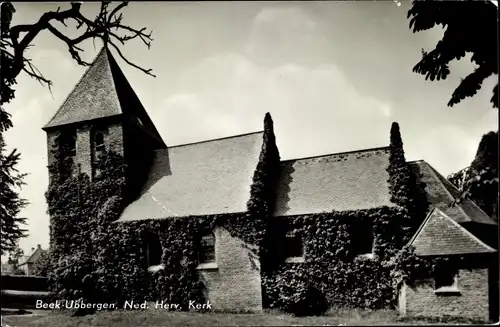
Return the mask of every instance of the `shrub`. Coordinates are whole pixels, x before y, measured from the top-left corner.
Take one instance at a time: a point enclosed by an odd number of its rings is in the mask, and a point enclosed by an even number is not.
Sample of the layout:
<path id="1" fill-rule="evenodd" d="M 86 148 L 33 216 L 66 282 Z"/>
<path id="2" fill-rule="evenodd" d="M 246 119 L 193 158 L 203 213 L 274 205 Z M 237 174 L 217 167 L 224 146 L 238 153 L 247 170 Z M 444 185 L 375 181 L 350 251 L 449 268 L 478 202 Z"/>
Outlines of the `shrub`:
<path id="1" fill-rule="evenodd" d="M 322 291 L 321 291 L 311 283 L 306 269 L 301 267 L 301 268 L 294 270 L 285 270 L 275 278 L 274 288 L 278 295 L 274 306 L 277 307 L 286 312 L 291 313 L 297 316 L 316 315 L 324 314 L 328 308 L 328 304 L 325 296 Z"/>

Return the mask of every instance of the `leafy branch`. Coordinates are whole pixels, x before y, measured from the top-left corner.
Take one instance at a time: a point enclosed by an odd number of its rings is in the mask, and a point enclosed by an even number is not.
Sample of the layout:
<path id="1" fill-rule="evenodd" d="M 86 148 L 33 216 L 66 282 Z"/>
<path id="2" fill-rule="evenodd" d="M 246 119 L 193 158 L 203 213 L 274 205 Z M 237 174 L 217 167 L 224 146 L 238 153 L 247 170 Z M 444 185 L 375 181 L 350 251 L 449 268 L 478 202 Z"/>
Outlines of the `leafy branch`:
<path id="1" fill-rule="evenodd" d="M 422 50 L 422 59 L 413 67 L 413 72 L 424 75 L 426 79 L 435 80 L 445 80 L 450 73 L 449 63 L 454 60 L 460 60 L 468 53 L 472 53 L 471 60 L 477 68 L 460 82 L 459 86 L 454 91 L 447 105 L 451 107 L 459 103 L 466 98 L 474 96 L 481 87 L 484 80 L 494 74 L 498 74 L 497 59 L 498 55 L 497 40 L 498 36 L 497 27 L 498 22 L 497 17 L 498 8 L 487 1 L 464 1 L 460 2 L 452 1 L 414 0 L 412 7 L 408 12 L 409 26 L 414 33 L 424 31 L 439 26 L 445 29 L 444 35 L 433 50 L 429 51 Z M 498 108 L 498 84 L 494 87 L 491 102 L 494 108 Z"/>

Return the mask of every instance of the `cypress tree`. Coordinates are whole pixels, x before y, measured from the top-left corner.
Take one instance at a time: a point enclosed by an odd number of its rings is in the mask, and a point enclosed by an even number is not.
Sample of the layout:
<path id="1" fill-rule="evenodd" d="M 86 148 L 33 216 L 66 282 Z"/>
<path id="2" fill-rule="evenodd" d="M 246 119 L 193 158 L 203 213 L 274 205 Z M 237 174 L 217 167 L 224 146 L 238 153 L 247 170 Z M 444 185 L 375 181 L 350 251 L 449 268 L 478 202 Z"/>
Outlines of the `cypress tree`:
<path id="1" fill-rule="evenodd" d="M 408 240 L 412 233 L 419 225 L 423 220 L 427 212 L 428 204 L 424 190 L 425 185 L 418 182 L 416 176 L 406 161 L 400 129 L 397 122 L 393 122 L 391 127 L 390 136 L 390 147 L 389 166 L 387 170 L 389 174 L 389 187 L 391 195 L 391 201 L 399 206 L 404 210 L 408 220 L 405 224 L 406 235 L 403 236 L 403 241 Z"/>

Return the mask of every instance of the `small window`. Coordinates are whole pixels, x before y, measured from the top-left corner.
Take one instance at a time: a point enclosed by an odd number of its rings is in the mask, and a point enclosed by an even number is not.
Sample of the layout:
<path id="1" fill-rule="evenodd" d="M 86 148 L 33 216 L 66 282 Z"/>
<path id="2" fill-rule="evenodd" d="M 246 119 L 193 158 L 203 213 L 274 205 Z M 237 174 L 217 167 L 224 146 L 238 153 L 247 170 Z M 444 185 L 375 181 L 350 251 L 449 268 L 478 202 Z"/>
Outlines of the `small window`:
<path id="1" fill-rule="evenodd" d="M 209 233 L 211 234 L 204 235 L 201 240 L 200 248 L 199 261 L 200 264 L 210 263 L 214 263 L 216 262 L 215 253 L 215 236 L 213 233 Z"/>
<path id="2" fill-rule="evenodd" d="M 297 234 L 292 231 L 288 231 L 285 238 L 285 258 L 289 259 L 290 258 L 300 258 L 304 256 L 304 246 L 302 237 L 298 236 Z"/>
<path id="3" fill-rule="evenodd" d="M 148 267 L 155 266 L 161 264 L 162 250 L 161 242 L 157 234 L 151 233 L 147 233 L 143 235 L 143 246 L 142 250 L 145 256 L 146 264 Z"/>
<path id="4" fill-rule="evenodd" d="M 77 139 L 76 130 L 71 130 L 73 131 L 65 131 L 61 136 L 60 142 L 60 146 L 63 147 L 67 154 L 72 157 L 76 156 L 76 143 Z"/>
<path id="5" fill-rule="evenodd" d="M 434 274 L 435 293 L 454 293 L 458 292 L 458 271 L 444 268 L 442 269 L 438 269 Z"/>
<path id="6" fill-rule="evenodd" d="M 75 131 L 71 133 L 69 141 L 69 155 L 73 157 L 76 156 L 76 144 L 77 138 L 76 131 Z"/>
<path id="7" fill-rule="evenodd" d="M 104 141 L 104 136 L 102 132 L 97 132 L 95 135 L 94 141 L 95 147 L 96 152 L 104 152 L 105 148 Z"/>
<path id="8" fill-rule="evenodd" d="M 373 232 L 373 225 L 371 222 L 361 221 L 353 221 L 350 226 L 351 230 L 351 248 L 355 256 L 368 256 L 372 254 L 373 250 L 373 239 L 374 241 Z"/>

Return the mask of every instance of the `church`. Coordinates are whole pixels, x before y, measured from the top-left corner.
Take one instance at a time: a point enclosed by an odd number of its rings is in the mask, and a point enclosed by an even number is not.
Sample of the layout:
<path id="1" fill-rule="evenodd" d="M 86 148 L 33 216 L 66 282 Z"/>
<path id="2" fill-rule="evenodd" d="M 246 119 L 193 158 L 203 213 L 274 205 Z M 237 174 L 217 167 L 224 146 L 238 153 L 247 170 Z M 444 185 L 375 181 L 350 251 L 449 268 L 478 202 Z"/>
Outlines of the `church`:
<path id="1" fill-rule="evenodd" d="M 146 220 L 164 220 L 172 218 L 237 214 L 246 212 L 254 176 L 264 150 L 275 145 L 270 114 L 266 115 L 263 131 L 169 147 L 168 140 L 163 140 L 111 53 L 103 48 L 58 110 L 43 129 L 47 135 L 49 149 L 53 146 L 57 134 L 63 132 L 72 134 L 72 153 L 79 173 L 85 173 L 92 179 L 99 178 L 99 171 L 94 164 L 100 151 L 111 150 L 124 156 L 131 172 L 127 177 L 128 193 L 127 205 L 116 223 Z M 402 315 L 429 316 L 440 317 L 444 315 L 487 319 L 498 314 L 498 286 L 495 282 L 494 269 L 489 266 L 490 258 L 496 258 L 496 243 L 497 223 L 469 199 L 457 206 L 449 206 L 459 191 L 426 161 L 420 160 L 407 163 L 425 185 L 429 209 L 425 220 L 410 241 L 418 255 L 424 257 L 450 257 L 458 255 L 485 258 L 482 265 L 464 268 L 448 283 L 426 282 L 416 288 L 403 285 L 399 291 L 398 310 Z M 278 218 L 308 216 L 334 211 L 354 211 L 396 207 L 391 200 L 388 169 L 390 152 L 388 146 L 284 161 L 280 161 L 274 187 L 276 194 L 271 216 Z M 258 269 L 258 259 L 248 260 L 248 250 L 241 240 L 221 228 L 217 228 L 204 236 L 197 270 L 207 289 L 207 296 L 215 309 L 231 311 L 259 311 L 263 309 L 262 279 Z M 308 266 L 308 249 L 294 234 L 286 238 L 285 262 L 297 265 Z M 369 229 L 358 235 L 355 248 L 356 256 L 368 260 L 374 259 L 373 232 Z M 146 248 L 149 271 L 153 273 L 164 268 L 161 262 L 161 244 L 157 243 Z M 49 150 L 49 165 L 56 160 Z"/>

